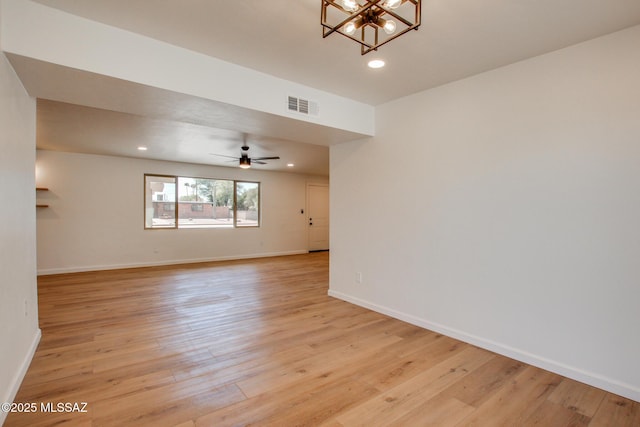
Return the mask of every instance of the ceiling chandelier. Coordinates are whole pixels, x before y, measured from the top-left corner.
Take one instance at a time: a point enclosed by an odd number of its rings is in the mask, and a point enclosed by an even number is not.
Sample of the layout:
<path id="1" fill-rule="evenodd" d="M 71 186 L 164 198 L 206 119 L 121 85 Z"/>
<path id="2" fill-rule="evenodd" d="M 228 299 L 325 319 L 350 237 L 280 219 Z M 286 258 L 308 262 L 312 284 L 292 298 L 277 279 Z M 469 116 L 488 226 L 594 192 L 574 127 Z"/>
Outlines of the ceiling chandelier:
<path id="1" fill-rule="evenodd" d="M 361 54 L 364 55 L 374 50 L 413 29 L 417 30 L 420 24 L 421 16 L 421 0 L 322 0 L 321 21 L 324 38 L 335 32 L 343 35 L 361 44 Z"/>

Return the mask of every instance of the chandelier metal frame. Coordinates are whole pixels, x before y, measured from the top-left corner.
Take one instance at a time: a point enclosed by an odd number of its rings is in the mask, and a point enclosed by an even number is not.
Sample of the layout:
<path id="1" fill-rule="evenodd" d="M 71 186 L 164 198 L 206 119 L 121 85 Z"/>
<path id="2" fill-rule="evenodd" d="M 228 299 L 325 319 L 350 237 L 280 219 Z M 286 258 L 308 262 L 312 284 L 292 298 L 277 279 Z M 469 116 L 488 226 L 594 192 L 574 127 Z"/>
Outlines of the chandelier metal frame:
<path id="1" fill-rule="evenodd" d="M 412 30 L 417 30 L 421 23 L 421 0 L 402 0 L 401 4 L 409 3 L 414 7 L 413 22 L 406 18 L 391 8 L 385 6 L 387 0 L 363 0 L 355 1 L 355 10 L 351 11 L 345 8 L 343 0 L 322 0 L 321 23 L 323 29 L 323 39 L 334 33 L 338 33 L 360 44 L 361 48 L 361 56 L 371 52 L 404 34 Z M 383 29 L 384 22 L 393 17 L 406 27 L 396 33 L 384 38 L 379 37 L 379 31 Z M 338 19 L 338 24 L 332 24 L 328 22 L 329 11 L 338 11 L 347 16 L 343 19 Z M 348 34 L 345 29 L 350 22 L 356 30 L 352 34 Z"/>

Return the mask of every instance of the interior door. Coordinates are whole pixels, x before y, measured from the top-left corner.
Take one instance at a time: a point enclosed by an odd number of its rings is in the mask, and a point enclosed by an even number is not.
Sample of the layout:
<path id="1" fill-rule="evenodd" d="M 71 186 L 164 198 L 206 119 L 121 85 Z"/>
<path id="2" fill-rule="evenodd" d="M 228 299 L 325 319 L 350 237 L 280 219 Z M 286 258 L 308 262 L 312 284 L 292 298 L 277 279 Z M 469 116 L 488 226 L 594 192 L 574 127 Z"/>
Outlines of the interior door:
<path id="1" fill-rule="evenodd" d="M 329 185 L 309 184 L 307 187 L 307 198 L 308 230 L 309 251 L 329 250 Z"/>

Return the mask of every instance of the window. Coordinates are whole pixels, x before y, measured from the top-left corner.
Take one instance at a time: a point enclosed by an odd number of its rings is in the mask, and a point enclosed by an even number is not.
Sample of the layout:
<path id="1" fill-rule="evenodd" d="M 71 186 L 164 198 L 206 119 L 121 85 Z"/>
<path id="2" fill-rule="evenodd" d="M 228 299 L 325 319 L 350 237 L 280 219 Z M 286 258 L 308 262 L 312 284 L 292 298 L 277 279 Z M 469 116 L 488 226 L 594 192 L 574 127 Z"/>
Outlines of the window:
<path id="1" fill-rule="evenodd" d="M 145 175 L 145 228 L 175 228 L 176 224 L 176 194 L 175 177 L 169 176 L 159 176 Z M 170 201 L 174 203 L 165 203 Z"/>
<path id="2" fill-rule="evenodd" d="M 259 226 L 259 184 L 255 182 L 235 182 L 236 212 L 236 227 L 244 227 Z"/>
<path id="3" fill-rule="evenodd" d="M 260 183 L 254 182 L 173 176 L 165 175 L 145 175 L 145 228 L 179 228 L 260 227 Z"/>

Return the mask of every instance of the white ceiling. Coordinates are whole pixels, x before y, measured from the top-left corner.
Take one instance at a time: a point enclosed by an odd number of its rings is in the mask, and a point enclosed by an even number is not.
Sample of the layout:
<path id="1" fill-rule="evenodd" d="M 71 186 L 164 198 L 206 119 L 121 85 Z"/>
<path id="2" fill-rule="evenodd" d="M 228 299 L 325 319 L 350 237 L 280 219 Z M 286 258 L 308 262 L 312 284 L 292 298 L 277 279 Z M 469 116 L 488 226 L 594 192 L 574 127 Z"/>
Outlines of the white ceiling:
<path id="1" fill-rule="evenodd" d="M 359 45 L 337 34 L 322 39 L 319 0 L 196 0 L 190 1 L 160 0 L 35 0 L 39 3 L 93 20 L 141 34 L 282 78 L 369 104 L 375 105 L 626 28 L 640 23 L 640 0 L 423 0 L 421 27 L 393 41 L 376 52 L 361 57 Z M 119 141 L 142 141 L 162 148 L 153 157 L 201 163 L 220 164 L 209 152 L 236 155 L 245 136 L 255 148 L 254 156 L 280 155 L 284 162 L 291 160 L 297 163 L 296 172 L 328 175 L 328 149 L 302 137 L 292 141 L 269 138 L 258 126 L 249 136 L 234 130 L 233 119 L 221 119 L 220 129 L 114 112 L 108 112 L 52 102 L 40 102 L 38 108 L 38 146 L 43 148 L 117 155 L 131 155 Z M 379 70 L 367 69 L 366 62 L 374 57 L 385 59 L 387 66 Z M 266 169 L 288 170 L 282 163 Z"/>

